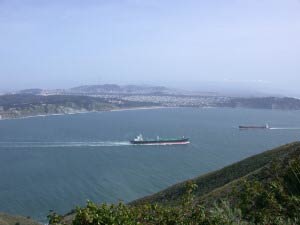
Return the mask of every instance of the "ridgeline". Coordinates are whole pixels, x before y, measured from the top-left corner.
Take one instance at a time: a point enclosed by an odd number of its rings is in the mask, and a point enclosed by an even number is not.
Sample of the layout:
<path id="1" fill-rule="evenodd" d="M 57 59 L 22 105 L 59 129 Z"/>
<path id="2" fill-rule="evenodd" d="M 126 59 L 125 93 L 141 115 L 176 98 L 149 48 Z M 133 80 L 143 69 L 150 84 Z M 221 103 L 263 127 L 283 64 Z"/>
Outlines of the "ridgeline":
<path id="1" fill-rule="evenodd" d="M 242 108 L 265 109 L 294 110 L 300 110 L 300 99 L 292 98 L 267 97 L 253 98 L 241 98 L 221 96 L 191 95 L 181 94 L 162 87 L 147 87 L 131 86 L 121 87 L 113 85 L 104 85 L 100 86 L 83 86 L 67 90 L 56 90 L 48 92 L 40 89 L 32 89 L 20 91 L 16 94 L 10 94 L 0 95 L 0 119 L 7 119 L 28 117 L 33 116 L 61 114 L 69 114 L 89 112 L 107 111 L 117 109 L 139 108 L 150 107 L 217 107 Z"/>

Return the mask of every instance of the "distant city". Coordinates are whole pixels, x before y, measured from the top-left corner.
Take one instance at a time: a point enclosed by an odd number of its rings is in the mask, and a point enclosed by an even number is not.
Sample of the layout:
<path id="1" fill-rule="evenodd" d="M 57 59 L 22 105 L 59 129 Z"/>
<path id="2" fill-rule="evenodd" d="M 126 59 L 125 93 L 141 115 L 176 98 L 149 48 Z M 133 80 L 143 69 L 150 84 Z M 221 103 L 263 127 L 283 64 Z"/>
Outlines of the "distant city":
<path id="1" fill-rule="evenodd" d="M 56 89 L 52 90 L 34 89 L 28 89 L 10 93 L 6 93 L 0 96 L 0 119 L 18 118 L 31 116 L 35 116 L 59 114 L 68 114 L 103 111 L 126 109 L 150 107 L 225 107 L 235 108 L 239 107 L 265 109 L 300 110 L 300 100 L 295 98 L 265 96 L 267 97 L 237 97 L 220 95 L 213 92 L 196 92 L 173 89 L 161 86 L 150 86 L 128 85 L 122 86 L 114 84 L 105 84 L 103 85 L 89 85 L 76 87 L 69 89 Z"/>

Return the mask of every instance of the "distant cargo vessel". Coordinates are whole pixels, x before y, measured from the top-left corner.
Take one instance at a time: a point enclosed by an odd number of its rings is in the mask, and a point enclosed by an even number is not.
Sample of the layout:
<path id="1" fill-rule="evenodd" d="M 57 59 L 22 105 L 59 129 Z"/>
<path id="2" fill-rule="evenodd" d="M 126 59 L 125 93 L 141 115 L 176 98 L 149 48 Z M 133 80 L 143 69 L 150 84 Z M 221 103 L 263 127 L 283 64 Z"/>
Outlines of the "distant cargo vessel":
<path id="1" fill-rule="evenodd" d="M 245 126 L 241 125 L 240 124 L 239 129 L 269 129 L 270 128 L 268 124 L 267 124 L 263 126 Z"/>
<path id="2" fill-rule="evenodd" d="M 189 144 L 189 138 L 181 137 L 183 138 L 171 138 L 167 139 L 158 137 L 155 139 L 144 139 L 142 135 L 140 133 L 135 139 L 130 141 L 131 144 L 140 145 L 176 145 L 176 144 L 180 145 Z"/>

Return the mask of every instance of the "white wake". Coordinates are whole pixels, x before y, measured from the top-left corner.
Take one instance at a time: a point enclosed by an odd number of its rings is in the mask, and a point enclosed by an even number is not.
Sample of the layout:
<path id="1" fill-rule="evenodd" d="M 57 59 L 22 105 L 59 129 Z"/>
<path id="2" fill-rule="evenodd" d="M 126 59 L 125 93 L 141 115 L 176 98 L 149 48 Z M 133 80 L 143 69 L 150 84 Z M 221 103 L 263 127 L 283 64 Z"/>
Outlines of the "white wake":
<path id="1" fill-rule="evenodd" d="M 268 129 L 273 130 L 300 130 L 300 127 L 271 127 Z"/>
<path id="2" fill-rule="evenodd" d="M 46 148 L 65 147 L 111 147 L 126 146 L 131 145 L 131 143 L 127 141 L 102 141 L 98 142 L 0 142 L 0 147 L 7 147 L 26 148 Z"/>

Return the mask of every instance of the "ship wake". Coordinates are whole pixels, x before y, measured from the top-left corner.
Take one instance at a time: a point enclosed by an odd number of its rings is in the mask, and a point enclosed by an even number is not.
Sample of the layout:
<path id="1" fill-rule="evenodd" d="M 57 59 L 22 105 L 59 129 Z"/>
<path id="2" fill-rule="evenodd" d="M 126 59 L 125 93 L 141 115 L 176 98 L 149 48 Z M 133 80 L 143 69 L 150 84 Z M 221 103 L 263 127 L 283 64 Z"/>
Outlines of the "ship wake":
<path id="1" fill-rule="evenodd" d="M 270 127 L 272 128 L 268 128 L 271 130 L 300 130 L 300 127 Z"/>
<path id="2" fill-rule="evenodd" d="M 53 148 L 66 148 L 70 147 L 74 148 L 79 147 L 113 147 L 132 146 L 154 146 L 185 145 L 189 143 L 190 142 L 174 143 L 160 143 L 138 144 L 133 144 L 128 141 L 100 141 L 98 142 L 0 142 L 0 148 Z"/>
<path id="3" fill-rule="evenodd" d="M 127 146 L 132 145 L 130 142 L 126 141 L 101 141 L 99 142 L 0 142 L 0 147 L 3 148 L 53 148 L 72 147 L 114 147 Z"/>

